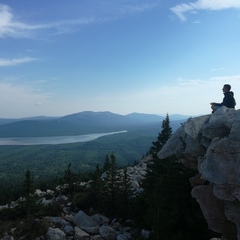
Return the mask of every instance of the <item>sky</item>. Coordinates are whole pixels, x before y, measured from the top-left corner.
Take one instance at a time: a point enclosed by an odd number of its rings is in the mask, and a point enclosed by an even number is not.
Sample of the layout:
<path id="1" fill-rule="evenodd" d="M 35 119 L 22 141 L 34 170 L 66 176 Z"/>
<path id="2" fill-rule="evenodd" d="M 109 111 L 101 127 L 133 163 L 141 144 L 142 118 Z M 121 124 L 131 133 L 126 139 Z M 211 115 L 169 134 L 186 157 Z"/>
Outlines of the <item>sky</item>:
<path id="1" fill-rule="evenodd" d="M 124 115 L 134 112 L 163 115 L 167 114 L 202 115 L 211 113 L 210 102 L 222 102 L 223 97 L 222 88 L 223 84 L 231 84 L 237 104 L 236 109 L 240 108 L 240 0 L 100 0 L 33 0 L 18 1 L 14 0 L 0 0 L 0 118 L 16 118 L 36 116 L 61 116 L 84 111 L 108 111 Z"/>

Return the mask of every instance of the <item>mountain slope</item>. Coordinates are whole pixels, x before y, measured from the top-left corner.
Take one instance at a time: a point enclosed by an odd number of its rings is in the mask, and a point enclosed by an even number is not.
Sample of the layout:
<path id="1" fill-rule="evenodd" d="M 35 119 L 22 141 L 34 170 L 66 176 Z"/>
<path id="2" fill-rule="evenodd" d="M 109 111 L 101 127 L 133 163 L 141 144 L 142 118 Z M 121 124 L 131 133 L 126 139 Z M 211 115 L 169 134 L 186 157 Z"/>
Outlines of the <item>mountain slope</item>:
<path id="1" fill-rule="evenodd" d="M 160 116 L 158 115 L 152 114 L 136 113 L 132 113 L 130 114 L 124 115 L 130 119 L 134 119 L 139 121 L 142 122 L 149 122 L 147 123 L 154 122 L 161 122 L 165 117 Z"/>
<path id="2" fill-rule="evenodd" d="M 0 137 L 4 138 L 9 137 L 39 137 L 56 136 L 77 135 L 95 133 L 101 133 L 119 131 L 127 130 L 128 131 L 133 131 L 139 129 L 145 129 L 145 130 L 157 127 L 161 128 L 161 123 L 164 118 L 160 116 L 156 115 L 148 114 L 141 114 L 135 113 L 126 115 L 122 115 L 109 112 L 97 112 L 85 111 L 60 117 L 56 117 L 52 118 L 42 117 L 19 119 L 5 119 L 5 125 L 3 118 L 0 125 Z M 176 122 L 175 124 L 179 125 L 179 122 Z M 172 124 L 174 125 L 174 121 Z"/>

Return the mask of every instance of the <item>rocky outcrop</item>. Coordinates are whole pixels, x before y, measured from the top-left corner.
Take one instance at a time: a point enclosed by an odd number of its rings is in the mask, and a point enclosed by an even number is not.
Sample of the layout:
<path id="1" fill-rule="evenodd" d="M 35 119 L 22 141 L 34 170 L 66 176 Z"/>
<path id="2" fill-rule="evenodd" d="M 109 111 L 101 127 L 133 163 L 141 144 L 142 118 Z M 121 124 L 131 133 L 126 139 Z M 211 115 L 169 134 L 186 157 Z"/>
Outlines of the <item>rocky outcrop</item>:
<path id="1" fill-rule="evenodd" d="M 92 215 L 88 215 L 81 210 L 75 212 L 71 210 L 67 207 L 63 207 L 63 211 L 60 217 L 52 216 L 47 216 L 43 218 L 39 219 L 34 219 L 34 224 L 35 226 L 38 222 L 38 226 L 49 226 L 45 235 L 32 239 L 35 240 L 65 240 L 69 239 L 82 240 L 134 240 L 133 233 L 135 231 L 131 220 L 127 221 L 124 224 L 116 219 L 111 220 L 102 214 L 96 213 Z M 28 238 L 24 238 L 28 235 L 18 238 L 14 238 L 15 234 L 19 228 L 15 227 L 11 229 L 10 233 L 6 233 L 6 236 L 1 240 L 30 239 Z M 70 201 L 66 196 L 65 202 L 61 202 L 65 206 L 71 205 Z M 44 192 L 35 191 L 39 193 L 44 197 Z M 53 196 L 54 201 L 56 201 Z"/>
<path id="2" fill-rule="evenodd" d="M 212 114 L 188 119 L 173 135 L 164 146 L 158 154 L 159 159 L 163 159 L 174 155 L 180 161 L 186 166 L 198 170 L 199 174 L 190 180 L 193 188 L 191 193 L 200 205 L 201 209 L 210 229 L 223 235 L 222 239 L 226 239 L 231 240 L 236 239 L 240 240 L 240 110 L 229 109 L 225 107 L 222 107 Z"/>

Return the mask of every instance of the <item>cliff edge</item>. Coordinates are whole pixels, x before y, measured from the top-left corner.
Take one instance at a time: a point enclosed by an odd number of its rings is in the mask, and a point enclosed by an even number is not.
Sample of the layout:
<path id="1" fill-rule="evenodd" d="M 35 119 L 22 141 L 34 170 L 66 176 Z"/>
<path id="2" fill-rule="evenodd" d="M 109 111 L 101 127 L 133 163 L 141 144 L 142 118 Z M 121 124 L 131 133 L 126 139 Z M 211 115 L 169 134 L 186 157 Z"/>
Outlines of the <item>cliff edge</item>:
<path id="1" fill-rule="evenodd" d="M 192 196 L 199 204 L 210 229 L 222 235 L 222 239 L 229 240 L 237 239 L 240 240 L 240 110 L 229 109 L 225 107 L 222 107 L 212 114 L 202 116 L 188 119 L 172 136 L 167 142 L 158 154 L 159 160 L 174 155 L 186 166 L 198 170 L 198 174 L 189 180 L 192 186 Z"/>

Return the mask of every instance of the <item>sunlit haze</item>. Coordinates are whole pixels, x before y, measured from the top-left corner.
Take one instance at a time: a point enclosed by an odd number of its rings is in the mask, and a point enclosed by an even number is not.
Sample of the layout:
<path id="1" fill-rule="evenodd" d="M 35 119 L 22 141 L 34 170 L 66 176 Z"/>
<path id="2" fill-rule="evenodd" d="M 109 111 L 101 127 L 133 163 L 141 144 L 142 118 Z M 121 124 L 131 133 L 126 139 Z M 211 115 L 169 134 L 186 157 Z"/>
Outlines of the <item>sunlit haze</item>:
<path id="1" fill-rule="evenodd" d="M 240 104 L 240 0 L 174 0 L 170 1 L 164 0 L 73 0 L 69 1 L 29 0 L 20 1 L 12 0 L 2 0 L 0 6 L 0 118 L 14 118 L 36 116 L 61 116 L 83 111 L 110 111 L 114 113 L 125 114 L 135 112 L 157 114 L 174 114 L 197 115 L 210 113 L 210 101 L 221 102 L 223 98 L 222 87 L 225 83 L 230 84 L 235 95 L 238 109 Z"/>

